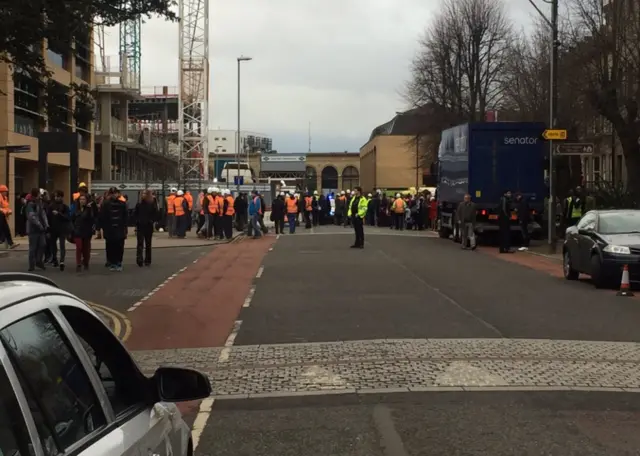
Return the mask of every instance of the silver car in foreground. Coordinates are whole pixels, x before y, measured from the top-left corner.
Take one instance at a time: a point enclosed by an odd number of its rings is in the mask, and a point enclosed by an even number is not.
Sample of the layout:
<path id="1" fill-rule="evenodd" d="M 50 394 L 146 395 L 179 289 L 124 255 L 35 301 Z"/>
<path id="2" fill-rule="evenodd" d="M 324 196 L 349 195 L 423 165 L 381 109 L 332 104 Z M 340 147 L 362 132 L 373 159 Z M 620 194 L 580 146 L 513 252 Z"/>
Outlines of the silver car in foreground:
<path id="1" fill-rule="evenodd" d="M 210 396 L 211 387 L 207 377 L 196 371 L 177 368 L 159 368 L 151 379 L 143 375 L 124 346 L 103 322 L 84 302 L 58 288 L 48 279 L 36 275 L 11 273 L 0 275 L 0 456 L 49 456 L 68 455 L 91 456 L 190 456 L 194 453 L 190 431 L 174 402 L 195 400 Z"/>

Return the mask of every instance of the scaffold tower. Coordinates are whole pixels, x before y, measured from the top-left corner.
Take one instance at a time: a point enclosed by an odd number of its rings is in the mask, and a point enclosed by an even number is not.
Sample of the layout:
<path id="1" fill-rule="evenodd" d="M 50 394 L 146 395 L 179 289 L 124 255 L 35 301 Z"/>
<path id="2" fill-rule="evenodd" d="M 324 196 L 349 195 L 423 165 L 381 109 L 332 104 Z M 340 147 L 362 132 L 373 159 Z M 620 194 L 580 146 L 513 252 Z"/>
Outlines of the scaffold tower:
<path id="1" fill-rule="evenodd" d="M 121 59 L 120 64 L 120 70 L 124 71 L 122 57 L 123 55 L 128 57 L 128 71 L 134 75 L 137 88 L 140 89 L 141 77 L 141 30 L 142 18 L 140 17 L 135 19 L 119 24 L 119 54 Z"/>
<path id="2" fill-rule="evenodd" d="M 183 179 L 201 179 L 208 180 L 208 111 L 209 89 L 209 0 L 180 0 L 179 5 L 179 69 L 179 137 L 180 167 Z"/>

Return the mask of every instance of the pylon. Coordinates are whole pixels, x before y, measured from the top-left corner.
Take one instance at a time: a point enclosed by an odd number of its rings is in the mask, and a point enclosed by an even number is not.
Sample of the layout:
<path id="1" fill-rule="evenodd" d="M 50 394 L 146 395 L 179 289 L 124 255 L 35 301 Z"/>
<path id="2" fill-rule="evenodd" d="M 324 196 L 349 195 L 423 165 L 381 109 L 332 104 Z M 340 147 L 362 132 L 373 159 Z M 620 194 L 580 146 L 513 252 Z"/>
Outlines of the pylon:
<path id="1" fill-rule="evenodd" d="M 634 295 L 630 288 L 630 284 L 629 273 L 628 265 L 624 265 L 623 269 L 621 282 L 620 289 L 617 294 L 617 296 L 621 296 L 630 297 Z"/>

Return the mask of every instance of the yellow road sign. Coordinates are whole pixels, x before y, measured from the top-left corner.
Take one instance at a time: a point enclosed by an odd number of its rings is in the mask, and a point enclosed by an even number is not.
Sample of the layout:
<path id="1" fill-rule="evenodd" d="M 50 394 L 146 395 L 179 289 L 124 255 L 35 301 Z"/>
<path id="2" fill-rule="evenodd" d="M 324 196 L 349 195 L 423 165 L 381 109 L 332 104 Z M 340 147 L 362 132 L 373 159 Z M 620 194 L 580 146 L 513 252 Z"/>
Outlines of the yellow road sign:
<path id="1" fill-rule="evenodd" d="M 555 140 L 553 141 L 562 140 L 566 140 L 568 135 L 567 134 L 567 130 L 553 129 L 548 129 L 544 131 L 542 135 L 545 140 Z"/>

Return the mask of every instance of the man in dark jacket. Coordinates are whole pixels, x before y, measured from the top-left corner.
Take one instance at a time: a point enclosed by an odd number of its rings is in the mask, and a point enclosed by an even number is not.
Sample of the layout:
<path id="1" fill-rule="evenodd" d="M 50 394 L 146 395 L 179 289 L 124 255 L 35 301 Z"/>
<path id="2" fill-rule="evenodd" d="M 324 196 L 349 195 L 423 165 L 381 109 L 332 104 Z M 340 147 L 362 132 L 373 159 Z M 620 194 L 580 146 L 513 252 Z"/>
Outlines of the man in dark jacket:
<path id="1" fill-rule="evenodd" d="M 273 200 L 271 210 L 271 219 L 274 223 L 275 227 L 275 234 L 283 234 L 285 213 L 286 211 L 283 193 L 281 193 Z"/>
<path id="2" fill-rule="evenodd" d="M 499 240 L 499 253 L 512 253 L 511 248 L 511 225 L 510 225 L 512 205 L 512 194 L 510 190 L 506 190 L 500 199 L 498 207 Z"/>
<path id="3" fill-rule="evenodd" d="M 65 268 L 66 248 L 66 239 L 71 230 L 70 208 L 64 202 L 64 192 L 59 190 L 54 192 L 54 198 L 47 209 L 47 213 L 50 226 L 50 240 L 52 259 L 52 265 L 59 268 L 63 272 Z M 59 263 L 57 256 L 59 249 L 60 255 Z"/>
<path id="4" fill-rule="evenodd" d="M 530 243 L 530 238 L 528 229 L 530 221 L 530 208 L 527 199 L 520 192 L 516 196 L 515 207 L 522 236 L 522 246 L 517 250 L 523 251 L 528 250 Z"/>
<path id="5" fill-rule="evenodd" d="M 122 271 L 122 265 L 125 241 L 127 236 L 127 204 L 118 198 L 117 189 L 111 188 L 101 207 L 100 214 L 100 226 L 102 227 L 104 234 L 107 259 L 107 264 L 111 271 Z"/>
<path id="6" fill-rule="evenodd" d="M 152 237 L 155 223 L 158 219 L 158 209 L 153 196 L 150 191 L 146 190 L 142 192 L 141 197 L 134 210 L 135 225 L 137 242 L 136 249 L 136 261 L 139 267 L 146 266 L 150 266 L 152 255 Z"/>
<path id="7" fill-rule="evenodd" d="M 461 241 L 461 247 L 466 250 L 468 242 L 471 249 L 475 250 L 476 246 L 475 229 L 477 212 L 475 203 L 471 202 L 471 194 L 465 194 L 463 202 L 459 204 L 456 210 L 456 220 L 459 226 Z"/>

